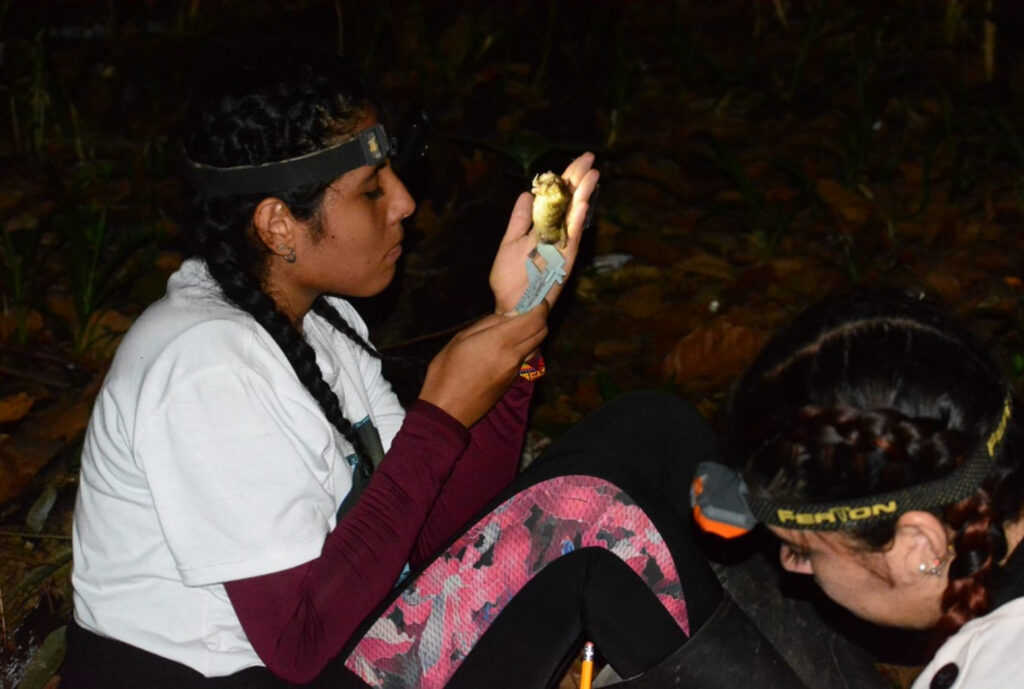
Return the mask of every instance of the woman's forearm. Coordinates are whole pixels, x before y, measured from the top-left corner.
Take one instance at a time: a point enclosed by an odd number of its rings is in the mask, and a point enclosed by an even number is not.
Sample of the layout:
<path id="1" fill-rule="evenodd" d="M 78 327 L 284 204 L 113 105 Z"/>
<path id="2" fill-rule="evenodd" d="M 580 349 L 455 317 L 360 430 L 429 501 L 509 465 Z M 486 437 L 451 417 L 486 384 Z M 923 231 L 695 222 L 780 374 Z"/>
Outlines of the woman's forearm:
<path id="1" fill-rule="evenodd" d="M 387 596 L 408 559 L 422 527 L 456 461 L 468 444 L 469 434 L 463 426 L 442 411 L 424 402 L 413 404 L 386 457 L 361 496 L 326 539 L 319 558 L 287 570 L 225 583 L 225 588 L 249 641 L 270 671 L 292 682 L 311 680 L 339 652 L 362 620 Z"/>

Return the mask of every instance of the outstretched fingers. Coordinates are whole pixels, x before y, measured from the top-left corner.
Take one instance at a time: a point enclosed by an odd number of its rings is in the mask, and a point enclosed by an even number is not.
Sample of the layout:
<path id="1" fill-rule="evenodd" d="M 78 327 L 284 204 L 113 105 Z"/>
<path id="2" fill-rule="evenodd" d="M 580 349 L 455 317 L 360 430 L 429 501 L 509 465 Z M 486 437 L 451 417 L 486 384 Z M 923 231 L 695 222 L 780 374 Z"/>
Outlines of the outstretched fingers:
<path id="1" fill-rule="evenodd" d="M 590 207 L 590 201 L 599 179 L 599 174 L 597 170 L 589 169 L 581 179 L 574 192 L 567 223 L 567 229 L 570 240 L 578 241 L 583 230 L 583 226 Z"/>
<path id="2" fill-rule="evenodd" d="M 594 154 L 590 152 L 586 152 L 575 159 L 569 164 L 561 176 L 570 182 L 574 188 L 579 187 L 581 182 L 587 173 L 592 169 L 595 158 Z"/>

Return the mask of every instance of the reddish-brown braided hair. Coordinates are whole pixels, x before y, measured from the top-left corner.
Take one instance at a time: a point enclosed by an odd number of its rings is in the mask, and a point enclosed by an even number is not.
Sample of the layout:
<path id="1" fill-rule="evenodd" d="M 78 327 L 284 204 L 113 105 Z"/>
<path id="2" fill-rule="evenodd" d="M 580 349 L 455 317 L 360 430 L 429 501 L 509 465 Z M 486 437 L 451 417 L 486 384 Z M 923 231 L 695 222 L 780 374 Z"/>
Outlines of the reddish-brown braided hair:
<path id="1" fill-rule="evenodd" d="M 728 459 L 742 470 L 752 495 L 784 503 L 816 503 L 864 497 L 920 484 L 948 475 L 988 441 L 1002 419 L 1009 388 L 991 354 L 962 324 L 931 304 L 897 291 L 861 291 L 828 299 L 805 312 L 768 344 L 737 385 L 727 425 L 726 439 Z M 1024 503 L 1024 472 L 1021 468 L 1022 436 L 1017 403 L 995 451 L 993 471 L 974 494 L 956 504 L 935 506 L 935 513 L 954 531 L 952 559 L 937 632 L 946 636 L 989 609 L 989 593 L 993 578 L 1008 550 L 1002 524 L 1017 519 Z M 895 519 L 848 532 L 870 549 L 880 550 L 893 540 Z"/>

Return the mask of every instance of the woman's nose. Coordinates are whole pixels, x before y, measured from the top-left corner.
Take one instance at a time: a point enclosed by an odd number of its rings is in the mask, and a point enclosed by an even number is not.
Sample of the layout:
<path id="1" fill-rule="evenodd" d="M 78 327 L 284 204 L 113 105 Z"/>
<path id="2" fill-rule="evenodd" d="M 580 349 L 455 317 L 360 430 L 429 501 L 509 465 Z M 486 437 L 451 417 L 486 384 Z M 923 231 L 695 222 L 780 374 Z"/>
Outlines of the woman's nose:
<path id="1" fill-rule="evenodd" d="M 399 221 L 411 216 L 416 207 L 416 203 L 402 181 L 389 166 L 390 177 L 393 188 L 390 195 L 394 200 L 390 210 L 394 218 Z"/>

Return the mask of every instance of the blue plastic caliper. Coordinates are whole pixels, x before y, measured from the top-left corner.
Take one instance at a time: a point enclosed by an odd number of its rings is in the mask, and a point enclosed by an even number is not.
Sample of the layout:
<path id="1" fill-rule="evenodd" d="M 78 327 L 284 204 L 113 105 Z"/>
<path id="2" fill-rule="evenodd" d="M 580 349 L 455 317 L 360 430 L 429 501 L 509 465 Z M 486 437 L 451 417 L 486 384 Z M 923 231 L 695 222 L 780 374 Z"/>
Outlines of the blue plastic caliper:
<path id="1" fill-rule="evenodd" d="M 516 312 L 520 314 L 525 313 L 540 303 L 555 283 L 561 284 L 566 275 L 564 258 L 553 245 L 540 242 L 527 258 L 525 264 L 528 277 L 528 285 L 516 306 Z"/>

